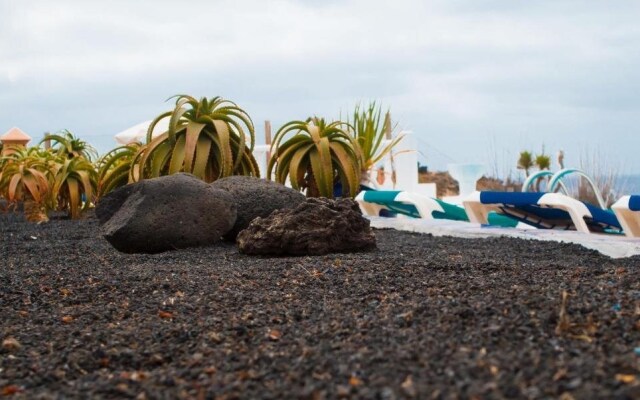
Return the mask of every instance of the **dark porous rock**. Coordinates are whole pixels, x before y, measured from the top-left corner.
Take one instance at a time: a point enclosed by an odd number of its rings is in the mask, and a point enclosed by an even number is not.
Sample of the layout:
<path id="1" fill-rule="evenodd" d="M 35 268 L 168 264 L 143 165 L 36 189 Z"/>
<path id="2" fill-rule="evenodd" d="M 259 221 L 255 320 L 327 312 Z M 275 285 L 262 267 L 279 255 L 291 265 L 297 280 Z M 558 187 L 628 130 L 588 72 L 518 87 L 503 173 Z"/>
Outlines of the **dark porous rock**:
<path id="1" fill-rule="evenodd" d="M 266 217 L 276 210 L 293 208 L 305 201 L 305 196 L 298 191 L 278 183 L 253 177 L 243 176 L 232 176 L 215 181 L 211 184 L 213 187 L 227 191 L 234 197 L 238 212 L 236 222 L 232 230 L 223 237 L 227 240 L 235 240 L 239 232 L 248 227 L 251 221 L 258 217 Z"/>
<path id="2" fill-rule="evenodd" d="M 126 185 L 117 189 L 100 199 L 96 205 L 95 210 L 95 214 L 101 224 L 105 224 L 121 207 L 123 203 L 127 200 L 131 193 L 136 190 L 137 184 L 129 184 L 131 185 Z"/>
<path id="3" fill-rule="evenodd" d="M 105 221 L 102 227 L 104 236 L 117 250 L 127 253 L 155 253 L 175 249 L 210 245 L 216 242 L 233 227 L 236 217 L 236 207 L 230 193 L 217 189 L 189 174 L 175 174 L 158 178 L 145 180 L 118 189 L 106 196 L 97 206 L 96 214 L 101 221 Z"/>
<path id="4" fill-rule="evenodd" d="M 288 209 L 275 211 L 267 218 L 256 218 L 247 229 L 241 231 L 237 238 L 238 247 L 242 253 L 258 255 L 319 255 L 335 252 L 350 252 L 367 250 L 376 248 L 375 236 L 367 219 L 363 217 L 357 203 L 350 199 L 342 199 L 332 200 L 324 198 L 310 198 L 293 209 Z"/>

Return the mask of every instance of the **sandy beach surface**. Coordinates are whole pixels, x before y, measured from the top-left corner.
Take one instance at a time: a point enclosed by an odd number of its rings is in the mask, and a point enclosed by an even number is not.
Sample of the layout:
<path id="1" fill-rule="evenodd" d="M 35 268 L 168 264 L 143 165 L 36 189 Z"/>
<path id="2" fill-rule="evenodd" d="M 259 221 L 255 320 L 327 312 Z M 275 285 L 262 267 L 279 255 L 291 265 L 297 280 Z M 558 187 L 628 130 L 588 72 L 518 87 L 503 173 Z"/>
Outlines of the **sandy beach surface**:
<path id="1" fill-rule="evenodd" d="M 377 229 L 378 250 L 365 253 L 304 257 L 263 258 L 240 255 L 233 244 L 147 255 L 119 254 L 101 237 L 96 219 L 80 221 L 56 220 L 40 225 L 28 224 L 9 214 L 0 218 L 0 393 L 18 398 L 172 398 L 221 399 L 250 398 L 280 399 L 287 398 L 453 399 L 458 398 L 640 398 L 640 258 L 612 259 L 577 245 L 503 238 L 460 239 Z"/>

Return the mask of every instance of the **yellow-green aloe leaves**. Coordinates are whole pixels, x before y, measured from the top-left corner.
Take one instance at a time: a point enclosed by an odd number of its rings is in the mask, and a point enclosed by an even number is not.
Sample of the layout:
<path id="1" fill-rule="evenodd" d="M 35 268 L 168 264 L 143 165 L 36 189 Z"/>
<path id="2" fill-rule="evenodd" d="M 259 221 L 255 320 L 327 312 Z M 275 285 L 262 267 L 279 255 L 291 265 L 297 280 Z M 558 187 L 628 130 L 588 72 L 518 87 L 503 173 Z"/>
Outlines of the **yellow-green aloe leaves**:
<path id="1" fill-rule="evenodd" d="M 338 121 L 327 124 L 324 120 L 317 118 L 311 118 L 306 121 L 292 121 L 285 124 L 276 133 L 272 146 L 272 154 L 267 166 L 267 175 L 269 179 L 274 173 L 276 181 L 284 184 L 289 179 L 292 187 L 298 190 L 307 190 L 307 196 L 333 197 L 333 190 L 336 177 L 341 181 L 344 193 L 352 197 L 356 196 L 359 185 L 360 158 L 356 143 L 347 132 L 348 124 Z"/>
<path id="2" fill-rule="evenodd" d="M 169 118 L 169 126 L 166 132 L 155 138 L 151 138 L 152 126 L 150 126 L 147 136 L 147 144 L 134 156 L 129 175 L 130 181 L 135 181 L 180 172 L 191 173 L 207 182 L 231 175 L 244 175 L 259 176 L 258 165 L 252 153 L 255 139 L 255 132 L 253 124 L 248 114 L 234 103 L 219 97 L 197 99 L 186 95 L 177 95 L 175 109 L 160 115 L 151 123 L 154 125 L 164 118 Z M 250 146 L 246 147 L 247 135 Z"/>

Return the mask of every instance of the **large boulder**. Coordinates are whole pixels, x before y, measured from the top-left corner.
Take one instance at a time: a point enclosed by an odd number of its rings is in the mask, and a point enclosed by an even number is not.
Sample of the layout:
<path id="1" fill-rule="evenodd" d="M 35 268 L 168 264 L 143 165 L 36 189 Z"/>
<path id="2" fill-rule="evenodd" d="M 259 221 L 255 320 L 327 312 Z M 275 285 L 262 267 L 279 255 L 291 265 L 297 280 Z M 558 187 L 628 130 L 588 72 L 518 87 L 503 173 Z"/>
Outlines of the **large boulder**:
<path id="1" fill-rule="evenodd" d="M 233 227 L 236 217 L 236 207 L 233 199 L 229 193 L 215 188 L 191 175 L 182 173 L 142 181 L 117 189 L 103 198 L 96 207 L 96 214 L 102 223 L 103 235 L 117 250 L 127 253 L 155 253 L 175 249 L 210 245 L 216 242 Z"/>
<path id="2" fill-rule="evenodd" d="M 242 176 L 231 176 L 213 182 L 210 186 L 227 191 L 233 196 L 237 207 L 237 218 L 234 227 L 223 237 L 227 240 L 235 240 L 239 232 L 248 227 L 251 221 L 258 217 L 266 217 L 276 210 L 293 208 L 305 201 L 305 196 L 295 190 L 278 183 L 254 177 Z"/>
<path id="3" fill-rule="evenodd" d="M 348 252 L 368 250 L 376 247 L 375 236 L 370 227 L 369 220 L 363 217 L 357 203 L 350 199 L 344 199 L 332 200 L 324 198 L 311 198 L 292 209 L 274 211 L 268 218 L 256 218 L 247 229 L 241 231 L 237 238 L 238 247 L 242 253 L 259 255 L 320 255 L 333 252 Z"/>
<path id="4" fill-rule="evenodd" d="M 138 184 L 134 184 L 126 185 L 117 189 L 100 199 L 95 208 L 95 214 L 101 224 L 105 224 L 121 207 L 122 205 L 128 198 L 132 192 L 139 189 Z"/>

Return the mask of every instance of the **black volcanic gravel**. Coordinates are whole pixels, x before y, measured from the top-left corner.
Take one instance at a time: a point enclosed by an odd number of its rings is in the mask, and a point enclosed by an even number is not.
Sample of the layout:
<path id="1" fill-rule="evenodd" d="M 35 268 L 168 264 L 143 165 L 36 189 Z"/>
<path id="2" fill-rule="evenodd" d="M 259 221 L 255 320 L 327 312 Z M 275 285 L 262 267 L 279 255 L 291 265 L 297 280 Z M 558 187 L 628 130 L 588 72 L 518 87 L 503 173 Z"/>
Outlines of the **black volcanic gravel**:
<path id="1" fill-rule="evenodd" d="M 611 259 L 575 245 L 501 238 L 473 240 L 404 233 L 390 230 L 376 231 L 379 249 L 373 252 L 312 257 L 258 258 L 239 254 L 234 246 L 223 243 L 217 246 L 151 255 L 121 255 L 101 237 L 96 219 L 81 221 L 56 220 L 42 225 L 27 224 L 16 216 L 0 216 L 0 393 L 18 398 L 214 398 L 221 399 L 244 398 L 383 398 L 565 398 L 639 398 L 640 336 L 640 258 Z M 563 311 L 562 291 L 569 295 Z"/>

